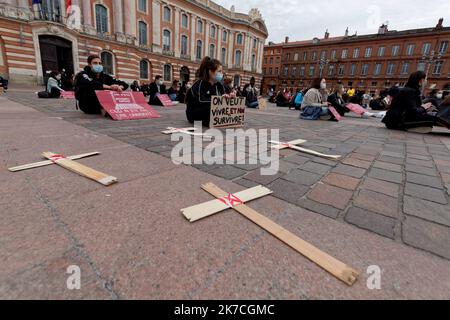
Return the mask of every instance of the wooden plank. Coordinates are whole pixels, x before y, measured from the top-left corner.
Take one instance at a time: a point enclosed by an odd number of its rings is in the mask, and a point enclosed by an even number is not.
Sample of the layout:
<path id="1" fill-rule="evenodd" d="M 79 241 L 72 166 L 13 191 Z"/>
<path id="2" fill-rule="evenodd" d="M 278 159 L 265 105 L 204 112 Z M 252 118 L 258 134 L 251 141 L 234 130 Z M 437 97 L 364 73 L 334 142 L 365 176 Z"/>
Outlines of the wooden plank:
<path id="1" fill-rule="evenodd" d="M 280 150 L 288 148 L 292 145 L 292 146 L 304 143 L 308 141 L 301 139 L 297 139 L 299 140 L 294 140 L 290 142 L 285 143 L 273 141 L 270 141 L 270 143 L 275 144 L 277 145 L 272 146 L 272 149 L 278 149 Z"/>
<path id="2" fill-rule="evenodd" d="M 181 210 L 183 214 L 191 223 L 207 217 L 225 210 L 230 208 L 230 206 L 223 202 L 217 199 L 187 208 Z M 272 193 L 272 191 L 262 186 L 258 186 L 233 194 L 234 198 L 240 199 L 244 203 L 266 196 Z M 214 184 L 207 184 L 204 186 L 208 187 Z"/>
<path id="3" fill-rule="evenodd" d="M 7 169 L 12 172 L 16 172 L 24 170 L 26 170 L 34 168 L 41 167 L 54 164 L 55 163 L 50 160 L 47 160 L 39 162 L 18 166 Z M 101 153 L 99 152 L 91 152 L 93 153 L 88 153 L 72 156 L 68 156 L 67 158 L 71 160 L 75 160 L 93 156 L 98 155 Z"/>
<path id="4" fill-rule="evenodd" d="M 358 272 L 340 261 L 309 243 L 303 240 L 292 233 L 256 211 L 242 203 L 232 208 L 235 210 L 295 250 L 340 280 L 350 286 L 356 282 L 359 276 Z M 217 198 L 220 198 L 228 194 L 213 184 L 208 184 L 201 187 L 206 191 Z"/>
<path id="5" fill-rule="evenodd" d="M 290 147 L 288 148 L 299 151 L 304 153 L 313 155 L 317 156 L 331 159 L 336 160 L 340 159 L 343 156 L 337 155 L 331 155 L 325 154 L 308 149 L 297 146 L 296 146 L 293 144 L 288 145 L 290 146 L 286 145 L 286 147 Z M 276 141 L 268 141 L 273 144 L 282 146 L 284 144 L 283 143 Z M 284 148 L 279 148 L 282 149 Z"/>
<path id="6" fill-rule="evenodd" d="M 206 134 L 202 133 L 194 132 L 198 129 L 196 128 L 178 128 L 168 127 L 167 130 L 163 131 L 162 132 L 162 133 L 167 135 L 177 133 L 181 133 L 193 136 L 200 136 L 206 139 L 212 139 L 212 136 L 204 135 Z"/>
<path id="7" fill-rule="evenodd" d="M 67 158 L 61 157 L 54 153 L 50 152 L 44 152 L 42 155 L 46 158 L 67 169 L 88 178 L 100 183 L 103 185 L 107 186 L 117 182 L 118 180 L 117 178 L 103 173 L 76 162 Z"/>

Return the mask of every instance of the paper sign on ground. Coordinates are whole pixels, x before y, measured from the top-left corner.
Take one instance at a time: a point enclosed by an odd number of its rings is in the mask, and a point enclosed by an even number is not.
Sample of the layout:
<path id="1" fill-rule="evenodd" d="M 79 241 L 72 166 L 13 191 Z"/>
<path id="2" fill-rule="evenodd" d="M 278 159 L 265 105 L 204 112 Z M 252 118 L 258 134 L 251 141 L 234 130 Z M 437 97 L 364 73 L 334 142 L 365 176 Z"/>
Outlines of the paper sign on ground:
<path id="1" fill-rule="evenodd" d="M 330 106 L 329 109 L 330 111 L 338 122 L 339 121 L 343 118 L 342 117 L 337 111 L 334 107 Z"/>
<path id="2" fill-rule="evenodd" d="M 75 99 L 75 92 L 73 91 L 62 91 L 60 97 L 60 98 L 65 99 Z"/>
<path id="3" fill-rule="evenodd" d="M 127 92 L 105 91 L 95 91 L 100 103 L 106 112 L 115 120 L 131 120 L 144 119 L 159 118 L 160 116 L 147 102 L 142 92 Z"/>
<path id="4" fill-rule="evenodd" d="M 211 103 L 210 128 L 233 128 L 240 127 L 244 126 L 245 118 L 245 101 L 246 101 L 244 97 L 234 97 L 212 96 Z"/>
<path id="5" fill-rule="evenodd" d="M 156 96 L 158 97 L 158 98 L 164 107 L 170 107 L 174 105 L 173 101 L 170 98 L 167 94 L 160 94 Z"/>
<path id="6" fill-rule="evenodd" d="M 345 106 L 349 109 L 349 110 L 357 114 L 362 116 L 363 114 L 367 112 L 367 110 L 362 107 L 361 106 L 357 104 L 350 103 Z"/>

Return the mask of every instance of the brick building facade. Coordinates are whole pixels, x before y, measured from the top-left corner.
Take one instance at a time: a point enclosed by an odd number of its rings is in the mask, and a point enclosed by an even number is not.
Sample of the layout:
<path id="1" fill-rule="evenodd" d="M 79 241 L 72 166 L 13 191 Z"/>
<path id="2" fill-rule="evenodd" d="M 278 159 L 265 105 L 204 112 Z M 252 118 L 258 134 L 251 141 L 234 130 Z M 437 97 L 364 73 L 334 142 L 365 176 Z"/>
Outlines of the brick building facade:
<path id="1" fill-rule="evenodd" d="M 316 38 L 308 41 L 289 42 L 288 38 L 282 43 L 277 44 L 271 43 L 265 47 L 263 64 L 264 82 L 263 86 L 265 93 L 271 87 L 276 89 L 283 88 L 305 88 L 309 86 L 312 79 L 321 76 L 327 79 L 329 87 L 333 87 L 336 83 L 341 83 L 346 86 L 372 93 L 397 84 L 402 85 L 406 83 L 409 74 L 417 70 L 428 71 L 428 82 L 431 87 L 443 88 L 450 85 L 450 64 L 449 55 L 450 27 L 444 27 L 442 18 L 436 27 L 401 31 L 389 31 L 386 25 L 381 26 L 377 34 L 363 35 L 348 35 L 348 30 L 343 37 L 331 37 L 327 31 L 323 39 Z"/>
<path id="2" fill-rule="evenodd" d="M 206 56 L 212 56 L 222 61 L 226 73 L 238 83 L 246 83 L 253 75 L 259 82 L 262 78 L 262 61 L 264 44 L 268 34 L 265 24 L 258 10 L 253 8 L 248 14 L 236 13 L 233 8 L 228 10 L 209 0 L 42 0 L 40 4 L 33 4 L 33 0 L 0 0 L 0 75 L 10 79 L 10 83 L 43 83 L 47 71 L 65 69 L 75 73 L 85 66 L 87 57 L 91 54 L 100 54 L 104 62 L 105 70 L 115 76 L 126 81 L 140 80 L 142 83 L 149 82 L 158 74 L 163 75 L 166 82 L 176 79 L 193 80 L 201 59 Z"/>

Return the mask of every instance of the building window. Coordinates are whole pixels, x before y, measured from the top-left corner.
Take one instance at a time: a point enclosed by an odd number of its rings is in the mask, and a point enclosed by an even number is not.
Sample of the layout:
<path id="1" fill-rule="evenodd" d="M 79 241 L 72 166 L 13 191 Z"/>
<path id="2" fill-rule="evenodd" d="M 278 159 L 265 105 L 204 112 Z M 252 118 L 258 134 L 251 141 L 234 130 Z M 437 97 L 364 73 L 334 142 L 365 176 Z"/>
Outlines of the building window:
<path id="1" fill-rule="evenodd" d="M 197 33 L 201 33 L 199 34 L 203 33 L 203 22 L 200 20 L 198 20 L 197 23 Z"/>
<path id="2" fill-rule="evenodd" d="M 234 78 L 234 85 L 239 87 L 241 83 L 241 80 L 240 75 L 235 75 Z"/>
<path id="3" fill-rule="evenodd" d="M 312 54 L 312 60 L 315 61 L 317 60 L 317 53 L 315 50 Z"/>
<path id="4" fill-rule="evenodd" d="M 269 75 L 272 75 L 273 73 L 273 69 L 271 68 L 269 68 Z"/>
<path id="5" fill-rule="evenodd" d="M 235 65 L 236 67 L 240 67 L 241 65 L 241 51 L 239 50 L 238 49 L 235 53 Z"/>
<path id="6" fill-rule="evenodd" d="M 243 43 L 243 36 L 242 34 L 238 34 L 237 37 L 237 43 L 238 45 L 242 45 Z"/>
<path id="7" fill-rule="evenodd" d="M 304 77 L 305 75 L 305 66 L 302 65 L 300 69 L 300 77 Z"/>
<path id="8" fill-rule="evenodd" d="M 346 59 L 348 56 L 348 49 L 343 49 L 342 52 L 341 58 L 344 59 Z"/>
<path id="9" fill-rule="evenodd" d="M 139 31 L 139 44 L 142 45 L 147 45 L 148 38 L 147 33 L 147 25 L 145 22 L 139 21 L 138 25 Z"/>
<path id="10" fill-rule="evenodd" d="M 422 50 L 422 54 L 429 54 L 431 49 L 431 44 L 429 43 L 425 43 L 423 46 Z"/>
<path id="11" fill-rule="evenodd" d="M 294 61 L 298 61 L 299 57 L 299 55 L 300 54 L 296 53 L 294 55 Z"/>
<path id="12" fill-rule="evenodd" d="M 115 74 L 114 73 L 113 59 L 113 55 L 109 52 L 105 51 L 100 55 L 104 70 L 104 73 L 111 75 Z"/>
<path id="13" fill-rule="evenodd" d="M 227 42 L 227 40 L 228 34 L 226 30 L 224 30 L 222 36 L 222 40 L 223 42 Z"/>
<path id="14" fill-rule="evenodd" d="M 140 63 L 140 79 L 149 79 L 149 62 L 146 60 L 141 60 Z"/>
<path id="15" fill-rule="evenodd" d="M 215 38 L 216 36 L 216 28 L 213 24 L 210 29 L 210 34 L 211 32 L 210 36 L 211 38 Z"/>
<path id="16" fill-rule="evenodd" d="M 290 53 L 287 53 L 285 57 L 287 58 L 285 58 L 287 62 L 288 61 L 290 60 Z"/>
<path id="17" fill-rule="evenodd" d="M 356 74 L 357 65 L 355 64 L 351 64 L 350 71 L 350 75 L 353 76 Z"/>
<path id="18" fill-rule="evenodd" d="M 369 68 L 369 64 L 363 64 L 361 71 L 361 75 L 366 76 L 368 73 Z"/>
<path id="19" fill-rule="evenodd" d="M 329 77 L 333 77 L 334 76 L 334 72 L 335 68 L 334 65 L 329 65 L 328 68 L 328 75 Z"/>
<path id="20" fill-rule="evenodd" d="M 448 49 L 449 41 L 442 41 L 440 44 L 439 49 L 439 53 L 443 54 L 446 53 L 447 49 Z"/>
<path id="21" fill-rule="evenodd" d="M 163 33 L 163 50 L 168 51 L 172 50 L 171 49 L 171 34 L 169 30 L 164 30 Z"/>
<path id="22" fill-rule="evenodd" d="M 182 35 L 181 40 L 181 55 L 187 55 L 188 53 L 188 37 L 186 35 Z"/>
<path id="23" fill-rule="evenodd" d="M 417 67 L 417 71 L 425 71 L 426 64 L 424 63 L 426 62 L 419 62 Z"/>
<path id="24" fill-rule="evenodd" d="M 338 74 L 339 76 L 343 76 L 345 71 L 345 65 L 340 65 L 338 70 Z"/>
<path id="25" fill-rule="evenodd" d="M 196 59 L 201 60 L 202 58 L 202 42 L 201 40 L 197 40 L 196 53 Z"/>
<path id="26" fill-rule="evenodd" d="M 331 54 L 331 58 L 332 60 L 336 60 L 337 56 L 337 50 L 332 50 Z"/>
<path id="27" fill-rule="evenodd" d="M 402 66 L 401 74 L 403 74 L 404 75 L 409 73 L 409 62 L 404 62 Z"/>
<path id="28" fill-rule="evenodd" d="M 272 64 L 273 64 L 273 60 L 272 56 L 269 60 L 269 63 Z"/>
<path id="29" fill-rule="evenodd" d="M 222 48 L 221 51 L 221 63 L 224 65 L 226 65 L 226 48 Z"/>
<path id="30" fill-rule="evenodd" d="M 437 61 L 434 66 L 433 70 L 433 74 L 436 75 L 437 75 L 441 74 L 442 70 L 443 62 L 441 61 Z"/>
<path id="31" fill-rule="evenodd" d="M 378 50 L 378 55 L 379 57 L 383 57 L 385 54 L 386 47 L 382 46 L 380 46 Z"/>
<path id="32" fill-rule="evenodd" d="M 321 59 L 324 60 L 327 58 L 327 52 L 326 51 L 322 51 L 321 54 Z"/>
<path id="33" fill-rule="evenodd" d="M 279 67 L 275 68 L 275 75 L 277 75 L 278 77 L 279 73 L 279 68 L 277 68 Z"/>
<path id="34" fill-rule="evenodd" d="M 297 69 L 295 66 L 293 67 L 292 67 L 291 71 L 291 75 L 292 77 L 296 77 Z"/>
<path id="35" fill-rule="evenodd" d="M 144 12 L 148 11 L 147 10 L 147 0 L 139 0 L 138 3 L 138 10 Z"/>
<path id="36" fill-rule="evenodd" d="M 310 77 L 314 77 L 315 71 L 315 66 L 313 65 L 311 65 L 309 69 L 309 75 Z"/>
<path id="37" fill-rule="evenodd" d="M 359 57 L 360 49 L 361 48 L 355 48 L 353 52 L 353 58 L 356 59 Z"/>
<path id="38" fill-rule="evenodd" d="M 390 75 L 394 74 L 395 70 L 395 64 L 393 63 L 388 63 L 387 72 L 388 75 Z"/>
<path id="39" fill-rule="evenodd" d="M 172 79 L 172 66 L 169 64 L 165 64 L 164 67 L 163 71 L 164 77 L 164 81 L 170 82 Z"/>
<path id="40" fill-rule="evenodd" d="M 365 58 L 370 58 L 372 55 L 372 47 L 367 47 L 365 50 Z"/>
<path id="41" fill-rule="evenodd" d="M 257 39 L 253 39 L 253 49 L 256 49 L 257 47 Z"/>
<path id="42" fill-rule="evenodd" d="M 182 22 L 181 20 L 182 27 L 187 29 L 188 27 L 188 16 L 186 14 L 182 14 Z"/>
<path id="43" fill-rule="evenodd" d="M 164 12 L 163 17 L 164 17 L 164 21 L 169 22 L 171 21 L 171 9 L 169 7 L 165 6 L 164 8 Z"/>
<path id="44" fill-rule="evenodd" d="M 256 70 L 256 56 L 257 55 L 253 54 L 251 59 L 251 63 L 252 71 Z"/>
<path id="45" fill-rule="evenodd" d="M 308 52 L 305 51 L 303 54 L 303 61 L 306 61 L 308 58 Z"/>
<path id="46" fill-rule="evenodd" d="M 216 55 L 215 50 L 215 46 L 214 44 L 210 44 L 209 52 L 209 56 L 212 58 L 215 58 Z"/>
<path id="47" fill-rule="evenodd" d="M 108 31 L 108 15 L 107 8 L 104 6 L 96 3 L 95 8 L 96 20 L 96 24 L 97 32 L 100 33 L 107 33 Z"/>
<path id="48" fill-rule="evenodd" d="M 398 55 L 400 51 L 400 47 L 399 45 L 396 45 L 392 46 L 392 56 L 398 56 Z"/>
<path id="49" fill-rule="evenodd" d="M 289 68 L 290 67 L 286 66 L 284 68 L 284 76 L 286 76 L 287 77 L 289 72 Z"/>
<path id="50" fill-rule="evenodd" d="M 406 54 L 409 56 L 415 55 L 414 54 L 415 45 L 413 44 L 409 44 L 407 47 Z"/>
<path id="51" fill-rule="evenodd" d="M 375 66 L 374 73 L 374 75 L 380 75 L 381 73 L 382 65 L 381 63 L 377 63 Z"/>

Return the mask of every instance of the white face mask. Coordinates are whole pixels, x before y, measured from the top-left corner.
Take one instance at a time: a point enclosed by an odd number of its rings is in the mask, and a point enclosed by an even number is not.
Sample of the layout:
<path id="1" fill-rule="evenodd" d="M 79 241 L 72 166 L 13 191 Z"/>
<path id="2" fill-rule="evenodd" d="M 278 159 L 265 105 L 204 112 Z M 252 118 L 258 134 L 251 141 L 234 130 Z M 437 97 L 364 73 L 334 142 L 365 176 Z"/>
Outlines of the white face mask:
<path id="1" fill-rule="evenodd" d="M 321 89 L 326 89 L 327 87 L 326 83 L 321 83 L 320 86 Z"/>
<path id="2" fill-rule="evenodd" d="M 61 80 L 61 75 L 59 75 L 57 76 L 56 77 L 57 80 Z"/>
<path id="3" fill-rule="evenodd" d="M 158 82 L 158 86 L 159 84 L 160 86 L 164 84 L 164 81 L 163 80 L 159 80 Z"/>
<path id="4" fill-rule="evenodd" d="M 443 95 L 444 94 L 437 94 L 436 97 L 438 99 L 442 99 Z"/>

